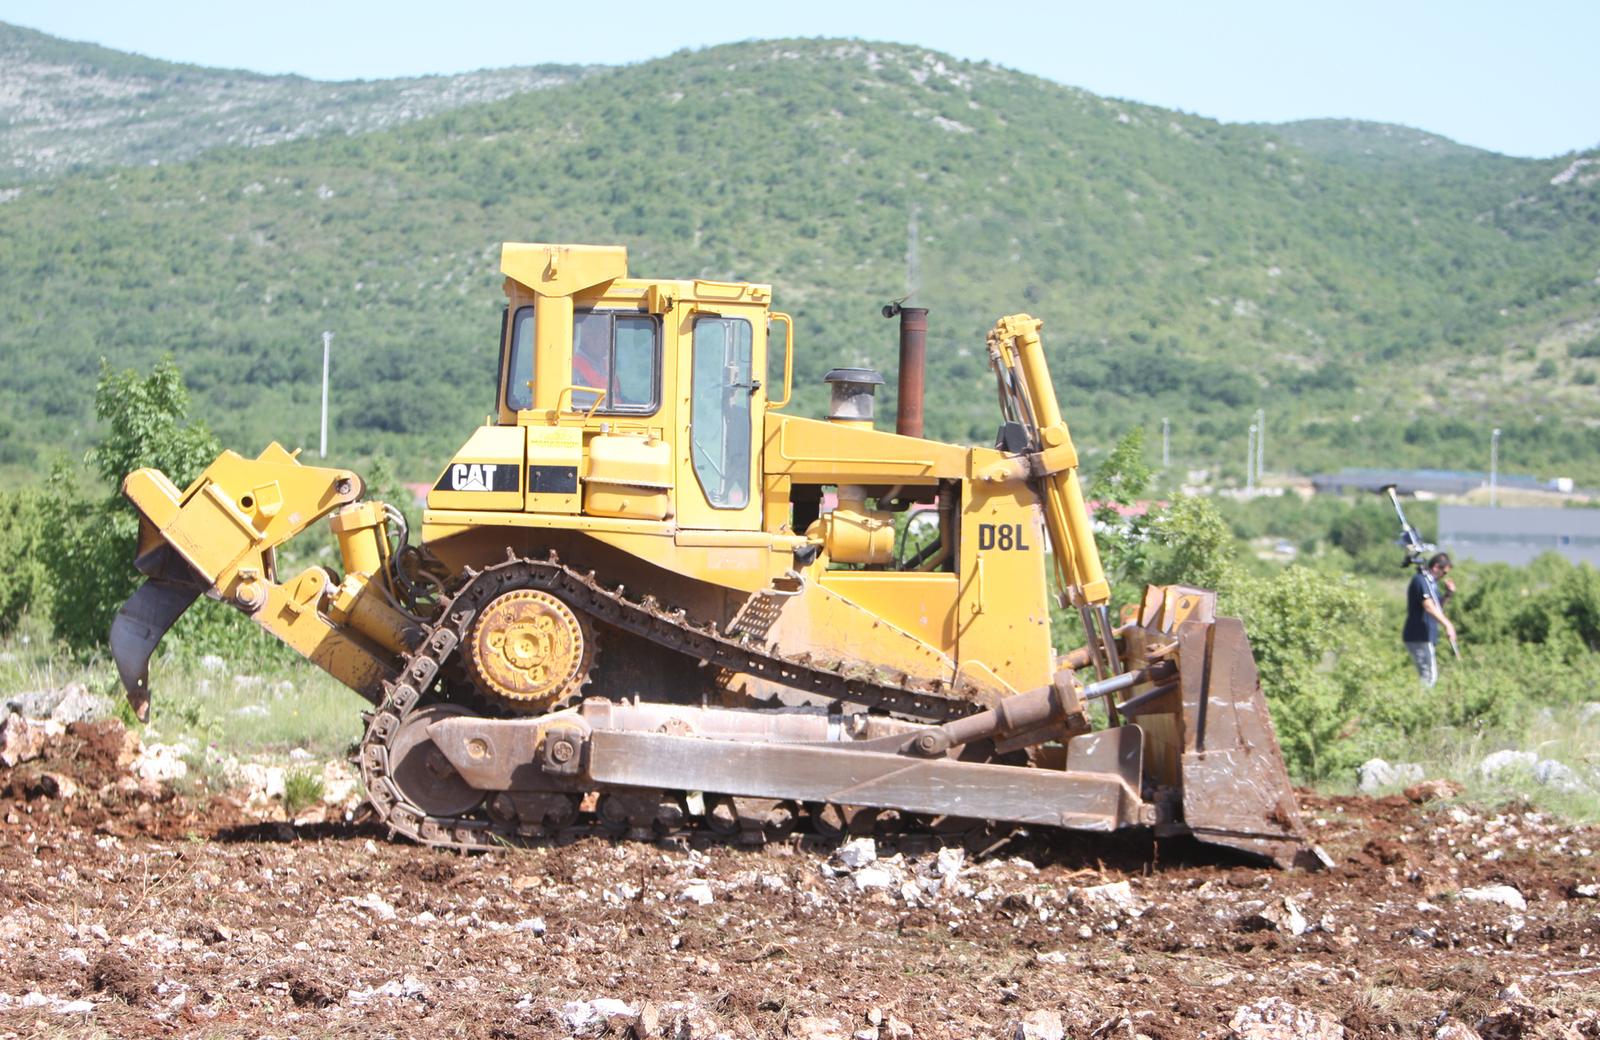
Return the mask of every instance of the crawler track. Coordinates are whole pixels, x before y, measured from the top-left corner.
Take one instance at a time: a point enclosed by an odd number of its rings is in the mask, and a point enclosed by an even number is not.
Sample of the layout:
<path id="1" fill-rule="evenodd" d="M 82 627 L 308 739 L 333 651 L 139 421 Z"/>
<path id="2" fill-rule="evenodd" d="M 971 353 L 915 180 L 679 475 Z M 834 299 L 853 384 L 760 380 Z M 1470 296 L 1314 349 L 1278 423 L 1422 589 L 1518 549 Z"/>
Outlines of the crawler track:
<path id="1" fill-rule="evenodd" d="M 661 792 L 667 812 L 639 806 L 640 793 L 601 794 L 598 814 L 580 792 L 556 796 L 548 822 L 534 824 L 480 807 L 456 817 L 428 813 L 408 797 L 391 768 L 391 749 L 407 718 L 427 703 L 443 668 L 452 662 L 478 613 L 501 592 L 521 588 L 543 588 L 607 625 L 726 671 L 746 674 L 813 694 L 884 710 L 900 716 L 937 722 L 972 712 L 977 707 L 963 691 L 941 682 L 919 683 L 857 661 L 773 654 L 746 636 L 690 621 L 682 610 L 665 610 L 651 596 L 636 602 L 625 597 L 623 587 L 603 588 L 593 577 L 563 565 L 553 553 L 543 561 L 511 556 L 504 562 L 469 574 L 441 611 L 369 717 L 357 758 L 372 806 L 391 831 L 430 846 L 481 849 L 546 839 L 557 834 L 596 832 L 644 837 L 696 830 L 702 820 L 723 834 L 757 835 L 761 829 L 740 828 L 731 811 L 719 815 L 671 810 L 685 804 L 685 792 Z M 848 809 L 792 806 L 773 808 L 771 829 L 784 830 L 783 817 L 809 816 L 814 828 L 826 832 L 848 828 L 852 822 Z M 605 809 L 607 797 L 632 798 L 634 802 Z"/>

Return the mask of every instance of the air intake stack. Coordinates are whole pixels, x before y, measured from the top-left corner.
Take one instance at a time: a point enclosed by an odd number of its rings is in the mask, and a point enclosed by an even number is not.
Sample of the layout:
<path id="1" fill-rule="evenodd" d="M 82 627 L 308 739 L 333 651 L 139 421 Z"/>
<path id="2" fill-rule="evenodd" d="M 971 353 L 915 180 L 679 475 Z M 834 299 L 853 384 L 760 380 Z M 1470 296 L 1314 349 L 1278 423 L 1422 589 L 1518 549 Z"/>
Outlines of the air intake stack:
<path id="1" fill-rule="evenodd" d="M 873 428 L 876 388 L 884 384 L 884 378 L 874 370 L 857 368 L 837 368 L 828 372 L 822 380 L 831 387 L 831 398 L 828 416 L 830 421 L 847 425 Z"/>

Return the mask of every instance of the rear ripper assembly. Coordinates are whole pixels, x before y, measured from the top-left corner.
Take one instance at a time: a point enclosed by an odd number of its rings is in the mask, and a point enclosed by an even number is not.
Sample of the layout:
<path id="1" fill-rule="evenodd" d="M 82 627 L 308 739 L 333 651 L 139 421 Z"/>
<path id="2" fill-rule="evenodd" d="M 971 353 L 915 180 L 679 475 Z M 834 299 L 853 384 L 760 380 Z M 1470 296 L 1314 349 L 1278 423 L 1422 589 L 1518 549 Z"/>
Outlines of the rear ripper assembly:
<path id="1" fill-rule="evenodd" d="M 1003 420 L 995 448 L 966 448 L 921 438 L 927 310 L 890 305 L 902 321 L 896 433 L 873 429 L 875 372 L 835 369 L 828 420 L 790 416 L 794 327 L 761 284 L 629 278 L 622 248 L 510 243 L 502 251 L 508 304 L 501 337 L 496 411 L 451 460 L 430 493 L 417 546 L 398 510 L 367 500 L 354 472 L 305 465 L 274 443 L 253 461 L 226 451 L 184 491 L 153 469 L 130 473 L 123 490 L 142 515 L 137 565 L 149 578 L 119 613 L 111 647 L 135 710 L 148 711 L 148 662 L 162 635 L 201 594 L 230 603 L 372 703 L 358 759 L 373 807 L 393 831 L 428 845 L 480 848 L 590 828 L 643 838 L 697 825 L 758 840 L 805 822 L 828 833 L 908 821 L 949 832 L 999 820 L 1104 833 L 1134 826 L 1238 849 L 1282 864 L 1314 864 L 1241 623 L 1215 614 L 1214 593 L 1178 586 L 1153 587 L 1116 622 L 1077 476 L 1077 455 L 1055 396 L 1035 318 L 1002 318 L 987 337 Z M 329 516 L 344 570 L 278 575 L 274 547 Z M 1050 599 L 1080 615 L 1085 646 L 1061 655 L 1050 645 Z"/>

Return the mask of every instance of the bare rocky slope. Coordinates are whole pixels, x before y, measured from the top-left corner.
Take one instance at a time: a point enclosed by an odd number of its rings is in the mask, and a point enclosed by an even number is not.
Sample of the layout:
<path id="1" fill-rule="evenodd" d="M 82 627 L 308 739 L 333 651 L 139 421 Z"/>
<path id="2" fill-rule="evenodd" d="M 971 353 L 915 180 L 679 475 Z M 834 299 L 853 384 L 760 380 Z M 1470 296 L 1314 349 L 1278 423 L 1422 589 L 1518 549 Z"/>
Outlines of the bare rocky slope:
<path id="1" fill-rule="evenodd" d="M 579 66 L 542 65 L 483 70 L 455 75 L 336 83 L 172 63 L 56 38 L 18 26 L 0 24 L 0 184 L 29 180 L 82 168 L 179 162 L 218 146 L 263 146 L 325 134 L 356 134 L 388 128 L 465 105 L 499 100 L 517 94 L 578 80 L 595 70 Z"/>

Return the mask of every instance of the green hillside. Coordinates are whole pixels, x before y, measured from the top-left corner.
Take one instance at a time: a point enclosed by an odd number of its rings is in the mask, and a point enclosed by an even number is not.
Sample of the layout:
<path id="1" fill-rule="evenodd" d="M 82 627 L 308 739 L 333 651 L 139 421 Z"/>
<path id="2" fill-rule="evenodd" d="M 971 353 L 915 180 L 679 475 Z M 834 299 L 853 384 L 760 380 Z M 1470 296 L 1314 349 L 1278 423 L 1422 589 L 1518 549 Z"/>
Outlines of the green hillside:
<path id="1" fill-rule="evenodd" d="M 893 367 L 893 332 L 876 306 L 907 291 L 908 253 L 915 253 L 917 302 L 931 308 L 929 434 L 987 440 L 996 424 L 981 335 L 996 315 L 1024 309 L 1044 318 L 1056 377 L 1079 439 L 1092 451 L 1126 428 L 1171 416 L 1175 462 L 1214 467 L 1243 456 L 1247 415 L 1267 411 L 1269 469 L 1375 464 L 1475 466 L 1497 424 L 1506 468 L 1600 482 L 1600 286 L 1600 165 L 1512 159 L 1441 143 L 1428 160 L 1360 161 L 1366 135 L 1229 124 L 1111 99 L 1002 69 L 896 45 L 811 40 L 749 43 L 690 52 L 368 133 L 328 135 L 261 148 L 216 148 L 186 162 L 53 177 L 21 186 L 0 208 L 0 340 L 11 363 L 0 374 L 0 460 L 29 469 L 87 442 L 90 388 L 102 356 L 121 367 L 173 352 L 196 390 L 198 409 L 227 442 L 252 450 L 268 437 L 315 444 L 321 329 L 335 331 L 335 445 L 344 453 L 384 452 L 426 478 L 488 408 L 499 307 L 498 244 L 505 239 L 626 243 L 635 273 L 768 280 L 797 320 L 801 409 L 818 408 L 821 372 L 840 363 Z"/>

